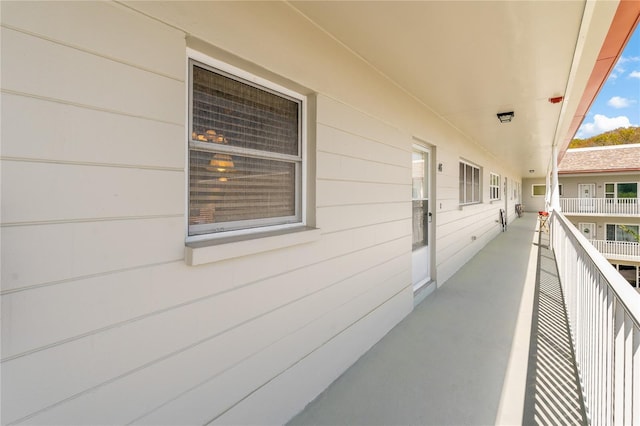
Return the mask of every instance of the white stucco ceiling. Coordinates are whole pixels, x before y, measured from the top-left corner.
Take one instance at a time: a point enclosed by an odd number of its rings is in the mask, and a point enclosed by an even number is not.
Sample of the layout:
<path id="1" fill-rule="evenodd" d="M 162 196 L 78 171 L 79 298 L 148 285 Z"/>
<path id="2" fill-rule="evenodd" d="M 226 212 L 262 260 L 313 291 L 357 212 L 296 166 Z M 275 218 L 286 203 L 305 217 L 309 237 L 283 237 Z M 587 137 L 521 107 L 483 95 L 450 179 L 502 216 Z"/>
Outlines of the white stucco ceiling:
<path id="1" fill-rule="evenodd" d="M 552 145 L 565 139 L 568 128 L 616 9 L 617 2 L 602 2 L 596 5 L 578 1 L 385 1 L 381 2 L 359 1 L 295 1 L 289 3 L 312 21 L 472 139 L 482 145 L 495 156 L 510 164 L 516 164 L 522 176 L 542 176 L 548 169 Z M 504 111 L 515 111 L 515 119 L 510 123 L 500 124 L 495 114 Z M 552 104 L 547 99 L 565 95 L 565 103 Z"/>

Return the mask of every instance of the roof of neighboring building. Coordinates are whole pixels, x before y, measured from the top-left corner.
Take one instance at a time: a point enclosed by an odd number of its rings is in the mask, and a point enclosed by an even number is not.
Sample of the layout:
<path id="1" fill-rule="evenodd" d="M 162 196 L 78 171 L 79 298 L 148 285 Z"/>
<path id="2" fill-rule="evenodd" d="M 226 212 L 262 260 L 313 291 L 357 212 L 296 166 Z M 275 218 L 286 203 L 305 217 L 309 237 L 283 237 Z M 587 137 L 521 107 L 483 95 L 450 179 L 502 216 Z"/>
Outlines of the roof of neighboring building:
<path id="1" fill-rule="evenodd" d="M 567 150 L 564 156 L 558 166 L 558 173 L 562 174 L 579 173 L 596 173 L 611 172 L 640 171 L 640 144 L 629 144 L 625 145 L 620 145 L 596 147 L 572 149 Z"/>

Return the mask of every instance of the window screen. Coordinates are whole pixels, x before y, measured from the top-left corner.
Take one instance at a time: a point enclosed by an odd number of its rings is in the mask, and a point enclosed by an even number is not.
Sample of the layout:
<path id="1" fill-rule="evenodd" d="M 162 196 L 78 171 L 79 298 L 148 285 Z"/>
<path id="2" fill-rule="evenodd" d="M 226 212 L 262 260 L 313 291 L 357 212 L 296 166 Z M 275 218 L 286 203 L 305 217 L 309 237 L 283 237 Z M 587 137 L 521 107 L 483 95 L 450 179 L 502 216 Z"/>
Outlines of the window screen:
<path id="1" fill-rule="evenodd" d="M 301 101 L 240 79 L 191 60 L 190 122 L 191 134 L 189 145 L 189 235 L 203 234 L 297 222 L 301 222 L 301 176 L 302 170 L 301 133 Z"/>
<path id="2" fill-rule="evenodd" d="M 459 162 L 459 200 L 460 204 L 480 203 L 480 193 L 481 189 L 480 184 L 480 168 L 464 162 Z"/>

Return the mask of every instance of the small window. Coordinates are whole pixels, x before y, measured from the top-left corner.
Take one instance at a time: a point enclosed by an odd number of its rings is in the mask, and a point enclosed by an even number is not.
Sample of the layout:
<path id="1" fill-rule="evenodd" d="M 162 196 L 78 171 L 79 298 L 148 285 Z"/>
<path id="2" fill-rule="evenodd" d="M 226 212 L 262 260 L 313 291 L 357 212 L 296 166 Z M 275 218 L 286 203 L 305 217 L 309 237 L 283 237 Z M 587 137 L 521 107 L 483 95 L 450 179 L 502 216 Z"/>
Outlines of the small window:
<path id="1" fill-rule="evenodd" d="M 546 185 L 544 184 L 533 184 L 532 187 L 532 196 L 536 197 L 539 196 L 545 196 L 546 194 Z M 559 195 L 562 196 L 563 194 L 563 185 L 559 183 Z"/>
<path id="2" fill-rule="evenodd" d="M 490 200 L 499 200 L 500 198 L 500 182 L 501 180 L 500 175 L 494 173 L 490 173 L 490 185 L 489 190 L 490 196 Z"/>
<path id="3" fill-rule="evenodd" d="M 191 236 L 298 223 L 302 223 L 302 126 L 303 96 L 296 97 L 249 81 L 191 59 L 189 63 L 189 194 L 188 235 Z"/>
<path id="4" fill-rule="evenodd" d="M 481 190 L 480 184 L 481 178 L 480 168 L 479 167 L 469 163 L 461 161 L 459 164 L 459 198 L 460 204 L 468 204 L 479 203 L 481 200 L 480 196 Z"/>

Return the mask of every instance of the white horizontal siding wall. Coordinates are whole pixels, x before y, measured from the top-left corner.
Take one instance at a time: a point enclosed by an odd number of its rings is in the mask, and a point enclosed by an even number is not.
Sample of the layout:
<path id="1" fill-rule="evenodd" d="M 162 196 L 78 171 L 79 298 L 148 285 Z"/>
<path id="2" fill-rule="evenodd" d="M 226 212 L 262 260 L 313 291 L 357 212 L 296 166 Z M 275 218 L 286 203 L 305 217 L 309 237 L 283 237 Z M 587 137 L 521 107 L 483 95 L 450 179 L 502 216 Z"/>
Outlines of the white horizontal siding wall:
<path id="1" fill-rule="evenodd" d="M 411 310 L 411 134 L 433 143 L 444 170 L 437 174 L 436 227 L 437 267 L 433 274 L 442 283 L 497 233 L 497 203 L 458 208 L 458 162 L 461 156 L 505 177 L 508 170 L 283 3 L 207 3 L 199 6 L 216 15 L 217 26 L 190 27 L 182 3 L 136 3 L 130 7 L 107 2 L 2 2 L 2 366 L 2 423 L 77 424 L 199 424 L 214 420 L 219 423 L 282 423 L 295 414 Z M 201 38 L 224 60 L 232 54 L 253 73 L 256 65 L 317 95 L 312 165 L 315 208 L 311 215 L 323 236 L 315 242 L 194 267 L 185 266 L 185 81 L 187 34 Z"/>

